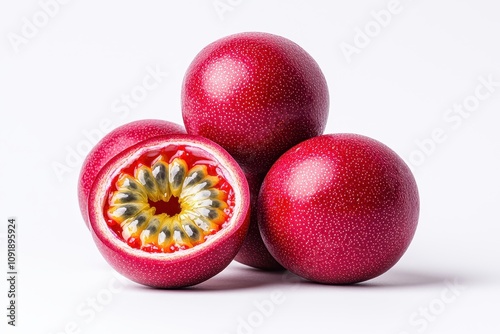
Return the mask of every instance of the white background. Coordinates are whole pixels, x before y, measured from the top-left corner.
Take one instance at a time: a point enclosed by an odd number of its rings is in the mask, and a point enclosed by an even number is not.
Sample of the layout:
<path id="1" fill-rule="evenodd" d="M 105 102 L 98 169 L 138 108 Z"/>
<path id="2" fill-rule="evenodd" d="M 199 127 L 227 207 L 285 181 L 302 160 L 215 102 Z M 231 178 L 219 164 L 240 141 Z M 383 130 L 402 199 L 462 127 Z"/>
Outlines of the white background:
<path id="1" fill-rule="evenodd" d="M 300 333 L 319 330 L 324 333 L 500 333 L 498 318 L 500 291 L 500 232 L 498 210 L 500 199 L 500 115 L 500 5 L 494 0 L 402 0 L 392 8 L 389 1 L 309 1 L 221 0 L 227 11 L 217 13 L 213 0 L 187 1 L 118 1 L 74 0 L 62 5 L 47 19 L 38 0 L 1 1 L 0 10 L 0 200 L 1 242 L 0 327 L 11 333 L 150 333 L 154 330 L 166 333 Z M 180 92 L 183 74 L 196 53 L 209 43 L 225 35 L 244 31 L 265 31 L 285 36 L 302 46 L 318 61 L 328 81 L 331 98 L 331 110 L 326 132 L 357 132 L 385 142 L 413 166 L 421 197 L 421 216 L 415 239 L 399 264 L 380 277 L 356 286 L 328 286 L 296 281 L 291 277 L 252 270 L 235 263 L 213 279 L 190 289 L 174 291 L 151 290 L 116 276 L 97 251 L 80 216 L 76 194 L 76 184 L 82 157 L 68 152 L 86 149 L 87 133 L 98 135 L 100 125 L 111 123 L 110 129 L 136 119 L 161 118 L 181 123 Z M 9 216 L 18 218 L 18 328 L 7 327 L 6 227 Z M 122 94 L 132 94 L 148 74 L 148 68 L 169 73 L 133 108 L 123 108 Z M 394 12 L 382 27 L 373 14 L 389 8 Z M 449 114 L 449 108 L 466 103 L 466 117 Z M 358 49 L 349 57 L 340 49 L 348 44 Z M 36 31 L 26 29 L 26 20 L 39 25 Z M 56 165 L 67 166 L 62 175 L 55 172 Z M 480 80 L 497 83 L 487 89 Z M 12 37 L 26 38 L 17 46 Z M 360 34 L 368 28 L 369 41 Z M 428 142 L 437 133 L 437 142 Z"/>

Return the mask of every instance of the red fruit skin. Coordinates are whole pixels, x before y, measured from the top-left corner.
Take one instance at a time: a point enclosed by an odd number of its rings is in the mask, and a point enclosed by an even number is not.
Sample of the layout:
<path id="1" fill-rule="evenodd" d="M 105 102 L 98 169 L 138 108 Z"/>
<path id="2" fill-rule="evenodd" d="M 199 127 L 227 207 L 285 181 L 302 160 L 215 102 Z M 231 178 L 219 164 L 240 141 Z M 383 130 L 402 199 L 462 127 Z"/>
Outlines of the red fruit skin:
<path id="1" fill-rule="evenodd" d="M 104 165 L 120 152 L 146 139 L 162 135 L 177 134 L 186 134 L 185 129 L 180 125 L 168 121 L 152 119 L 148 119 L 130 122 L 115 129 L 103 137 L 88 154 L 82 165 L 78 182 L 78 197 L 80 209 L 85 222 L 88 226 L 89 222 L 88 217 L 88 198 L 91 187 L 97 175 Z"/>
<path id="2" fill-rule="evenodd" d="M 246 179 L 241 169 L 231 156 L 218 145 L 202 137 L 186 135 L 169 135 L 152 138 L 126 149 L 108 162 L 101 170 L 92 186 L 89 199 L 89 207 L 90 229 L 97 247 L 107 262 L 117 271 L 124 276 L 138 283 L 157 288 L 180 288 L 198 284 L 212 277 L 222 271 L 232 261 L 242 244 L 247 232 L 249 223 L 250 196 Z M 235 205 L 233 213 L 232 224 L 222 229 L 205 242 L 192 248 L 172 253 L 150 253 L 137 249 L 133 249 L 111 232 L 103 216 L 103 203 L 107 200 L 106 191 L 110 186 L 110 180 L 118 167 L 133 156 L 139 156 L 150 150 L 171 144 L 179 145 L 186 145 L 199 148 L 213 155 L 219 161 L 221 166 L 226 170 L 225 177 L 235 192 Z"/>
<path id="3" fill-rule="evenodd" d="M 409 168 L 397 154 L 385 145 L 371 138 L 353 134 L 322 135 L 306 141 L 287 151 L 273 166 L 264 180 L 259 197 L 259 225 L 264 242 L 273 256 L 287 269 L 304 278 L 317 282 L 331 284 L 348 284 L 365 281 L 386 272 L 399 260 L 411 242 L 417 226 L 419 211 L 419 199 L 417 185 Z"/>
<path id="4" fill-rule="evenodd" d="M 235 158 L 246 172 L 255 173 L 266 173 L 277 158 L 288 149 L 300 142 L 323 133 L 328 116 L 329 98 L 327 83 L 324 76 L 315 60 L 302 48 L 286 38 L 266 33 L 248 32 L 233 35 L 220 39 L 205 47 L 195 58 L 190 65 L 184 78 L 181 96 L 183 119 L 188 133 L 206 137 L 218 143 Z"/>
<path id="5" fill-rule="evenodd" d="M 249 186 L 251 202 L 250 221 L 248 232 L 243 244 L 235 258 L 236 261 L 255 268 L 271 271 L 279 271 L 284 269 L 270 254 L 262 240 L 258 226 L 258 198 L 260 187 L 266 174 L 253 175 L 253 174 L 246 173 L 246 178 Z"/>

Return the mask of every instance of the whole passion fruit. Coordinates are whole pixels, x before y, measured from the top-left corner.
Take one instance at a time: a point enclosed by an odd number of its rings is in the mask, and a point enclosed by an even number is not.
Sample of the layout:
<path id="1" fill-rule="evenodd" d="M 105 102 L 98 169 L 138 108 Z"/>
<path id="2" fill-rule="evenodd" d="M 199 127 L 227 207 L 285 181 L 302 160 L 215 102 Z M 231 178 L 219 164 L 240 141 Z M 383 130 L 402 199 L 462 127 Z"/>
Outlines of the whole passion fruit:
<path id="1" fill-rule="evenodd" d="M 104 165 L 112 158 L 125 149 L 138 143 L 146 139 L 161 135 L 178 134 L 185 134 L 184 128 L 180 125 L 168 121 L 152 119 L 148 119 L 130 122 L 115 129 L 102 138 L 89 153 L 83 163 L 79 177 L 78 184 L 78 196 L 80 209 L 85 222 L 88 226 L 88 198 L 91 187 L 97 175 Z"/>
<path id="2" fill-rule="evenodd" d="M 328 117 L 329 97 L 326 80 L 316 61 L 300 46 L 283 37 L 267 33 L 248 32 L 228 36 L 214 42 L 202 49 L 189 66 L 184 78 L 181 95 L 183 120 L 189 134 L 201 135 L 218 143 L 232 155 L 245 171 L 257 174 L 266 172 L 280 155 L 293 146 L 309 138 L 322 134 Z"/>
<path id="3" fill-rule="evenodd" d="M 173 288 L 195 285 L 219 273 L 231 262 L 241 246 L 248 228 L 250 198 L 247 181 L 236 161 L 220 146 L 202 137 L 186 135 L 169 135 L 151 138 L 126 149 L 109 161 L 101 170 L 91 188 L 89 200 L 89 215 L 91 231 L 97 246 L 103 256 L 118 272 L 138 283 L 158 288 Z"/>
<path id="4" fill-rule="evenodd" d="M 258 179 L 256 186 L 250 185 L 253 198 L 257 198 L 261 181 L 271 166 L 280 155 L 293 146 L 305 140 L 322 134 L 327 123 L 329 104 L 329 94 L 325 77 L 315 60 L 300 46 L 286 38 L 268 33 L 247 32 L 228 36 L 214 42 L 202 49 L 189 66 L 184 78 L 181 95 L 183 120 L 188 133 L 203 136 L 217 142 L 232 155 L 251 179 Z M 244 264 L 263 269 L 277 269 L 281 268 L 265 248 L 258 231 L 257 218 L 252 218 L 248 236 L 236 260 Z M 256 217 L 258 209 L 257 205 L 252 205 L 252 216 Z"/>
<path id="5" fill-rule="evenodd" d="M 259 195 L 259 225 L 264 243 L 277 261 L 295 274 L 313 281 L 330 284 L 349 284 L 371 279 L 387 271 L 400 259 L 412 240 L 417 224 L 419 212 L 419 198 L 416 182 L 409 168 L 397 154 L 382 143 L 364 136 L 352 134 L 336 134 L 316 137 L 295 146 L 278 159 L 265 178 Z"/>

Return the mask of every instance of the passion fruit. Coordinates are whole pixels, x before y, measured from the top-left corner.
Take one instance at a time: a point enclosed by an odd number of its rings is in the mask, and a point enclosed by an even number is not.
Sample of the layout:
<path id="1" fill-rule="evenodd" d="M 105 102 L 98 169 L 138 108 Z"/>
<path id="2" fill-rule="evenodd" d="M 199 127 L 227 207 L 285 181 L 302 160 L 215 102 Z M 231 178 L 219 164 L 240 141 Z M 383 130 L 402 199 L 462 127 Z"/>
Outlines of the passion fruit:
<path id="1" fill-rule="evenodd" d="M 161 135 L 178 134 L 185 134 L 184 128 L 180 125 L 168 121 L 153 119 L 146 119 L 131 122 L 123 125 L 115 129 L 103 137 L 94 147 L 89 153 L 83 163 L 80 173 L 78 183 L 78 197 L 80 209 L 85 222 L 88 226 L 88 198 L 91 186 L 102 167 L 112 158 L 125 149 L 138 143 L 146 139 Z"/>
<path id="2" fill-rule="evenodd" d="M 305 140 L 322 134 L 327 122 L 329 106 L 329 94 L 326 80 L 317 62 L 301 47 L 287 38 L 267 33 L 255 32 L 246 32 L 228 36 L 211 43 L 198 53 L 188 68 L 184 78 L 181 96 L 183 121 L 188 133 L 203 136 L 216 142 L 228 151 L 240 165 L 248 176 L 260 178 L 257 185 L 251 189 L 253 197 L 257 198 L 260 182 L 271 166 L 281 154 L 293 146 Z M 251 220 L 248 238 L 237 257 L 237 261 L 260 269 L 277 269 L 281 268 L 265 248 L 258 231 L 257 218 Z M 252 205 L 252 215 L 256 217 L 258 209 L 257 205 Z"/>
<path id="3" fill-rule="evenodd" d="M 140 284 L 162 288 L 173 288 L 195 285 L 219 273 L 231 262 L 241 246 L 248 228 L 250 199 L 247 181 L 236 161 L 220 146 L 202 137 L 186 135 L 169 135 L 151 138 L 126 149 L 110 160 L 101 170 L 91 188 L 89 200 L 89 216 L 91 230 L 98 249 L 111 266 L 123 275 Z"/>
<path id="4" fill-rule="evenodd" d="M 183 121 L 189 134 L 201 135 L 218 143 L 230 153 L 240 164 L 246 172 L 257 174 L 266 172 L 280 155 L 293 146 L 309 138 L 322 134 L 326 125 L 328 115 L 329 101 L 328 87 L 324 76 L 316 61 L 300 46 L 286 38 L 268 33 L 248 32 L 227 36 L 212 43 L 200 51 L 188 68 L 184 78 L 181 95 Z"/>
<path id="5" fill-rule="evenodd" d="M 334 284 L 350 284 L 371 279 L 389 270 L 401 257 L 409 246 L 417 226 L 419 211 L 419 199 L 417 185 L 409 168 L 401 158 L 387 146 L 371 138 L 353 134 L 336 134 L 316 137 L 299 144 L 288 151 L 276 161 L 265 178 L 259 194 L 259 225 L 263 241 L 275 259 L 287 269 L 304 278 L 321 283 Z"/>

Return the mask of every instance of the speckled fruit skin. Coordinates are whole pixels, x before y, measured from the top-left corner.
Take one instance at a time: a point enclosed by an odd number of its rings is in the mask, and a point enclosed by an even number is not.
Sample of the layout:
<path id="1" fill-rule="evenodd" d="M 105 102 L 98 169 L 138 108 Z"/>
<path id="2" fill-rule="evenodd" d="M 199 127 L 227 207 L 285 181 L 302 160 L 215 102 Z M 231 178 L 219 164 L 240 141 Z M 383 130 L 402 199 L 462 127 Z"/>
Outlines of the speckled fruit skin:
<path id="1" fill-rule="evenodd" d="M 277 158 L 288 149 L 302 141 L 323 133 L 328 116 L 329 98 L 327 84 L 323 74 L 315 60 L 303 49 L 293 42 L 283 37 L 266 33 L 248 32 L 228 36 L 218 40 L 207 46 L 197 55 L 190 65 L 185 75 L 181 93 L 183 119 L 188 133 L 206 137 L 216 142 L 226 149 L 240 164 L 244 170 L 253 173 L 266 173 Z"/>
<path id="2" fill-rule="evenodd" d="M 103 167 L 91 189 L 89 204 L 90 228 L 95 242 L 102 255 L 113 268 L 126 277 L 138 283 L 157 288 L 178 288 L 198 284 L 212 277 L 221 271 L 232 261 L 242 244 L 248 229 L 250 197 L 247 182 L 241 169 L 231 156 L 218 145 L 202 137 L 186 135 L 167 135 L 153 138 L 142 142 L 125 150 L 112 159 Z M 169 145 L 185 145 L 201 149 L 214 157 L 224 171 L 224 177 L 231 185 L 235 193 L 235 206 L 233 210 L 233 215 L 228 225 L 202 244 L 189 249 L 170 253 L 150 253 L 129 247 L 126 243 L 116 237 L 108 227 L 103 216 L 103 206 L 107 198 L 106 194 L 113 176 L 123 163 L 148 152 Z"/>
<path id="3" fill-rule="evenodd" d="M 246 176 L 249 187 L 251 200 L 250 223 L 247 235 L 241 248 L 235 258 L 235 260 L 243 264 L 256 268 L 269 271 L 279 271 L 284 269 L 272 256 L 267 249 L 261 237 L 258 225 L 258 198 L 260 187 L 266 174 L 261 174 L 257 175 L 246 173 Z"/>
<path id="4" fill-rule="evenodd" d="M 78 183 L 78 197 L 80 209 L 85 222 L 88 226 L 89 221 L 87 212 L 88 204 L 88 198 L 91 186 L 102 167 L 112 158 L 125 149 L 130 147 L 142 141 L 156 136 L 174 134 L 185 134 L 185 129 L 180 125 L 168 121 L 153 119 L 146 119 L 131 122 L 123 125 L 115 129 L 102 138 L 89 153 L 83 163 L 80 173 Z"/>
<path id="5" fill-rule="evenodd" d="M 365 281 L 386 272 L 399 260 L 411 242 L 417 225 L 419 212 L 419 199 L 417 185 L 409 168 L 397 154 L 385 145 L 371 138 L 354 134 L 335 134 L 319 136 L 301 143 L 289 150 L 274 164 L 264 180 L 259 197 L 259 225 L 263 239 L 270 252 L 283 266 L 299 276 L 317 282 L 331 284 L 348 284 Z"/>
<path id="6" fill-rule="evenodd" d="M 247 32 L 228 36 L 218 40 L 205 47 L 195 58 L 190 65 L 185 75 L 181 95 L 183 120 L 188 133 L 204 136 L 218 143 L 232 155 L 251 179 L 260 178 L 256 187 L 249 181 L 253 198 L 257 197 L 260 183 L 271 166 L 281 154 L 296 144 L 323 133 L 328 118 L 329 94 L 325 77 L 315 60 L 302 48 L 295 43 L 283 37 L 267 33 Z M 256 215 L 258 210 L 257 205 L 252 205 L 252 216 L 248 237 L 236 259 L 239 262 L 256 268 L 273 270 L 282 269 L 265 248 L 258 231 Z"/>

